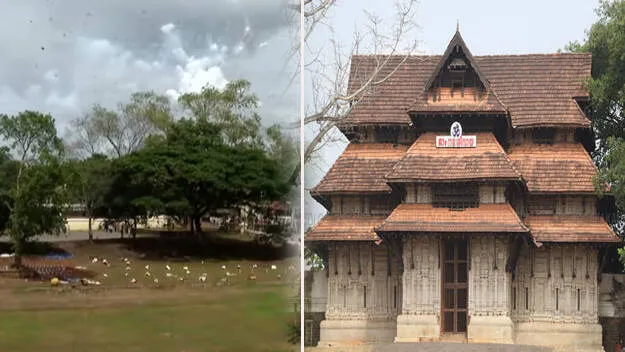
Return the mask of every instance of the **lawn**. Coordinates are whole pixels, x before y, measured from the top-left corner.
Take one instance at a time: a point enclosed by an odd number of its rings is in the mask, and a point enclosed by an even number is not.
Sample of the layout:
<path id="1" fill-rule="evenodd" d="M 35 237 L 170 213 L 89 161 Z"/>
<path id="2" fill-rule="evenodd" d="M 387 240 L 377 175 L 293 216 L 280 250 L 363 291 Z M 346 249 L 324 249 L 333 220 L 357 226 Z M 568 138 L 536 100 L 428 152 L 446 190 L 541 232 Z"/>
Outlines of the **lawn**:
<path id="1" fill-rule="evenodd" d="M 258 248 L 237 249 L 232 240 L 212 244 L 213 249 L 203 251 L 193 246 L 176 246 L 174 250 L 170 241 L 156 245 L 148 238 L 130 246 L 124 241 L 107 241 L 94 244 L 83 242 L 65 242 L 57 245 L 62 249 L 72 253 L 74 263 L 97 273 L 93 279 L 101 283 L 97 286 L 63 285 L 53 288 L 48 282 L 33 282 L 15 279 L 0 278 L 0 351 L 187 351 L 298 351 L 300 347 L 287 343 L 287 322 L 300 318 L 293 313 L 288 301 L 297 285 L 298 265 L 297 258 L 274 252 L 267 253 Z M 228 255 L 218 255 L 220 246 L 232 246 Z M 92 263 L 94 255 L 100 258 L 97 263 Z M 101 263 L 102 258 L 107 258 L 108 266 Z M 204 256 L 197 256 L 197 251 L 208 254 Z M 199 281 L 200 276 L 206 276 L 206 281 Z M 172 249 L 177 256 L 169 256 Z M 122 260 L 127 257 L 130 265 Z"/>
<path id="2" fill-rule="evenodd" d="M 296 350 L 286 342 L 286 321 L 293 316 L 284 310 L 284 297 L 273 290 L 255 288 L 241 291 L 227 290 L 218 298 L 198 299 L 183 303 L 152 302 L 143 305 L 109 308 L 24 310 L 3 311 L 0 315 L 0 350 L 5 351 L 155 351 L 281 351 Z"/>

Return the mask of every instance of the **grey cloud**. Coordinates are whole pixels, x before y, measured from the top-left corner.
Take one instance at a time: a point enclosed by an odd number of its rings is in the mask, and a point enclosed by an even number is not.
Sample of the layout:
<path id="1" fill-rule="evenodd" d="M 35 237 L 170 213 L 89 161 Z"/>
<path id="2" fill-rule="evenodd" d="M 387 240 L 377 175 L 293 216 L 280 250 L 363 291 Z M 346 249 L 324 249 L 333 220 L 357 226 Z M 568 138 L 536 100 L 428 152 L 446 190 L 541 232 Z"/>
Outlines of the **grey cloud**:
<path id="1" fill-rule="evenodd" d="M 66 123 L 94 103 L 111 106 L 124 99 L 133 91 L 150 89 L 163 92 L 168 89 L 177 89 L 182 82 L 178 66 L 186 70 L 184 58 L 193 57 L 198 60 L 193 65 L 218 66 L 223 70 L 226 79 L 248 78 L 264 104 L 263 109 L 271 120 L 290 119 L 297 113 L 298 94 L 282 94 L 279 99 L 271 98 L 285 89 L 292 73 L 292 67 L 284 69 L 285 53 L 293 47 L 290 41 L 298 37 L 291 35 L 294 23 L 290 23 L 284 0 L 217 0 L 209 1 L 187 0 L 176 1 L 162 0 L 89 0 L 23 1 L 0 0 L 0 46 L 4 49 L 0 59 L 0 112 L 14 112 L 29 108 L 53 113 L 61 123 Z M 174 36 L 168 36 L 160 30 L 167 22 L 175 25 Z M 241 41 L 246 48 L 236 55 L 232 51 Z M 210 49 L 215 46 L 228 48 L 227 53 Z M 260 49 L 258 44 L 267 40 L 270 44 Z M 299 86 L 294 84 L 290 89 L 299 92 Z M 251 30 L 246 36 L 245 27 L 249 25 Z M 182 49 L 186 55 L 176 54 Z"/>

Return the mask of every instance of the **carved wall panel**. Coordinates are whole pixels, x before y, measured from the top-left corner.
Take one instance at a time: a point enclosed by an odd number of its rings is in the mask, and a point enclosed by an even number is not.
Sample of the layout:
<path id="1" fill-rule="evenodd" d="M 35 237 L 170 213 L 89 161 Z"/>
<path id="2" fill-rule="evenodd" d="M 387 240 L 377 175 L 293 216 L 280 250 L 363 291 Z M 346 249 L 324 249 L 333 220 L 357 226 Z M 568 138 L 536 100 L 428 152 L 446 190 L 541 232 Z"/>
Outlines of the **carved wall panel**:
<path id="1" fill-rule="evenodd" d="M 578 244 L 546 244 L 539 248 L 527 246 L 522 249 L 516 271 L 516 278 L 512 284 L 512 289 L 516 291 L 516 300 L 513 304 L 512 315 L 515 321 L 541 321 L 567 323 L 596 323 L 598 319 L 597 312 L 598 306 L 597 285 L 597 250 L 589 246 Z"/>
<path id="2" fill-rule="evenodd" d="M 326 320 L 387 320 L 396 317 L 398 309 L 400 309 L 402 296 L 401 283 L 397 263 L 391 260 L 389 265 L 389 258 L 386 246 L 367 242 L 355 242 L 351 243 L 329 243 L 329 262 L 328 295 L 326 315 Z"/>
<path id="3" fill-rule="evenodd" d="M 402 314 L 409 315 L 440 315 L 440 298 L 441 294 L 440 283 L 439 249 L 439 240 L 438 236 L 413 235 L 405 237 L 403 245 L 403 264 L 404 268 L 403 279 L 403 288 L 404 294 Z"/>
<path id="4" fill-rule="evenodd" d="M 508 236 L 475 235 L 470 238 L 470 260 L 471 264 L 469 272 L 469 316 L 508 316 L 510 313 L 510 290 L 511 274 L 506 272 L 505 267 L 508 256 Z"/>

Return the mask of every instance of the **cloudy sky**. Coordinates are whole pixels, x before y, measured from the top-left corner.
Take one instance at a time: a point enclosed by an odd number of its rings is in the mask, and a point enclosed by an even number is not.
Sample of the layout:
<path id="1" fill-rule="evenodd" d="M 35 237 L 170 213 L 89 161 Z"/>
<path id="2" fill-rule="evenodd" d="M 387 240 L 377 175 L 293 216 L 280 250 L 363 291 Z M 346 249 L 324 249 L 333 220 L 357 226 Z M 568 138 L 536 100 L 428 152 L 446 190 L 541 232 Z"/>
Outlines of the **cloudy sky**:
<path id="1" fill-rule="evenodd" d="M 479 0 L 468 1 L 460 0 L 439 1 L 435 0 L 421 0 L 418 5 L 415 19 L 420 28 L 414 34 L 416 38 L 405 38 L 409 40 L 416 39 L 418 43 L 418 51 L 425 54 L 442 54 L 456 30 L 458 20 L 461 33 L 473 55 L 541 53 L 551 53 L 563 48 L 570 41 L 583 39 L 585 31 L 597 19 L 594 10 L 598 4 L 598 0 L 554 0 L 550 1 L 532 0 L 521 1 Z M 327 27 L 319 26 L 307 44 L 313 48 L 332 48 L 326 44 L 332 30 L 341 46 L 350 50 L 354 31 L 361 29 L 367 24 L 365 11 L 375 14 L 383 20 L 383 25 L 391 25 L 395 15 L 393 1 L 365 0 L 345 0 L 338 3 L 328 16 Z M 316 185 L 344 149 L 347 143 L 336 143 L 325 148 L 320 154 L 313 165 L 306 165 L 306 188 Z M 307 195 L 306 202 L 307 215 L 306 219 L 307 227 L 315 224 L 325 212 L 323 207 Z M 306 102 L 312 98 L 309 80 L 306 85 Z M 332 53 L 326 52 L 328 60 L 332 58 Z M 307 139 L 313 136 L 308 128 Z"/>
<path id="2" fill-rule="evenodd" d="M 299 84 L 288 85 L 296 67 L 294 61 L 288 60 L 297 32 L 282 0 L 181 0 L 177 1 L 161 0 L 0 0 L 0 45 L 3 49 L 0 58 L 0 113 L 14 113 L 27 109 L 49 112 L 57 119 L 61 133 L 68 123 L 96 103 L 111 108 L 135 91 L 152 90 L 175 97 L 181 93 L 197 91 L 207 83 L 220 87 L 230 80 L 242 78 L 249 80 L 262 103 L 261 111 L 265 123 L 287 123 L 299 117 Z"/>

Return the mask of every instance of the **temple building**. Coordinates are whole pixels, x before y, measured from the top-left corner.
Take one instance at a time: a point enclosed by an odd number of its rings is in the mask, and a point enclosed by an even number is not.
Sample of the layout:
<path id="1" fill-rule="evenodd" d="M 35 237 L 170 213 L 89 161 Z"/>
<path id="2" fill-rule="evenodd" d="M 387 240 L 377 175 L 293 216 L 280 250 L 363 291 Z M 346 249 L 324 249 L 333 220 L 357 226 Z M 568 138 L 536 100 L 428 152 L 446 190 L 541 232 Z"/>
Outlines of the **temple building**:
<path id="1" fill-rule="evenodd" d="M 324 320 L 320 324 L 320 346 L 359 342 L 456 341 L 568 346 L 577 350 L 602 351 L 602 329 L 598 319 L 598 280 L 601 264 L 600 251 L 621 241 L 605 219 L 614 205 L 612 196 L 598 198 L 592 178 L 598 171 L 589 154 L 595 146 L 589 121 L 583 109 L 590 99 L 583 82 L 591 76 L 591 54 L 581 53 L 473 56 L 457 30 L 443 55 L 380 57 L 365 55 L 353 56 L 348 90 L 355 91 L 379 68 L 375 65 L 388 60 L 378 74 L 383 83 L 369 88 L 338 127 L 350 143 L 311 194 L 328 212 L 305 236 L 306 245 L 322 257 L 326 265 L 327 303 Z"/>

